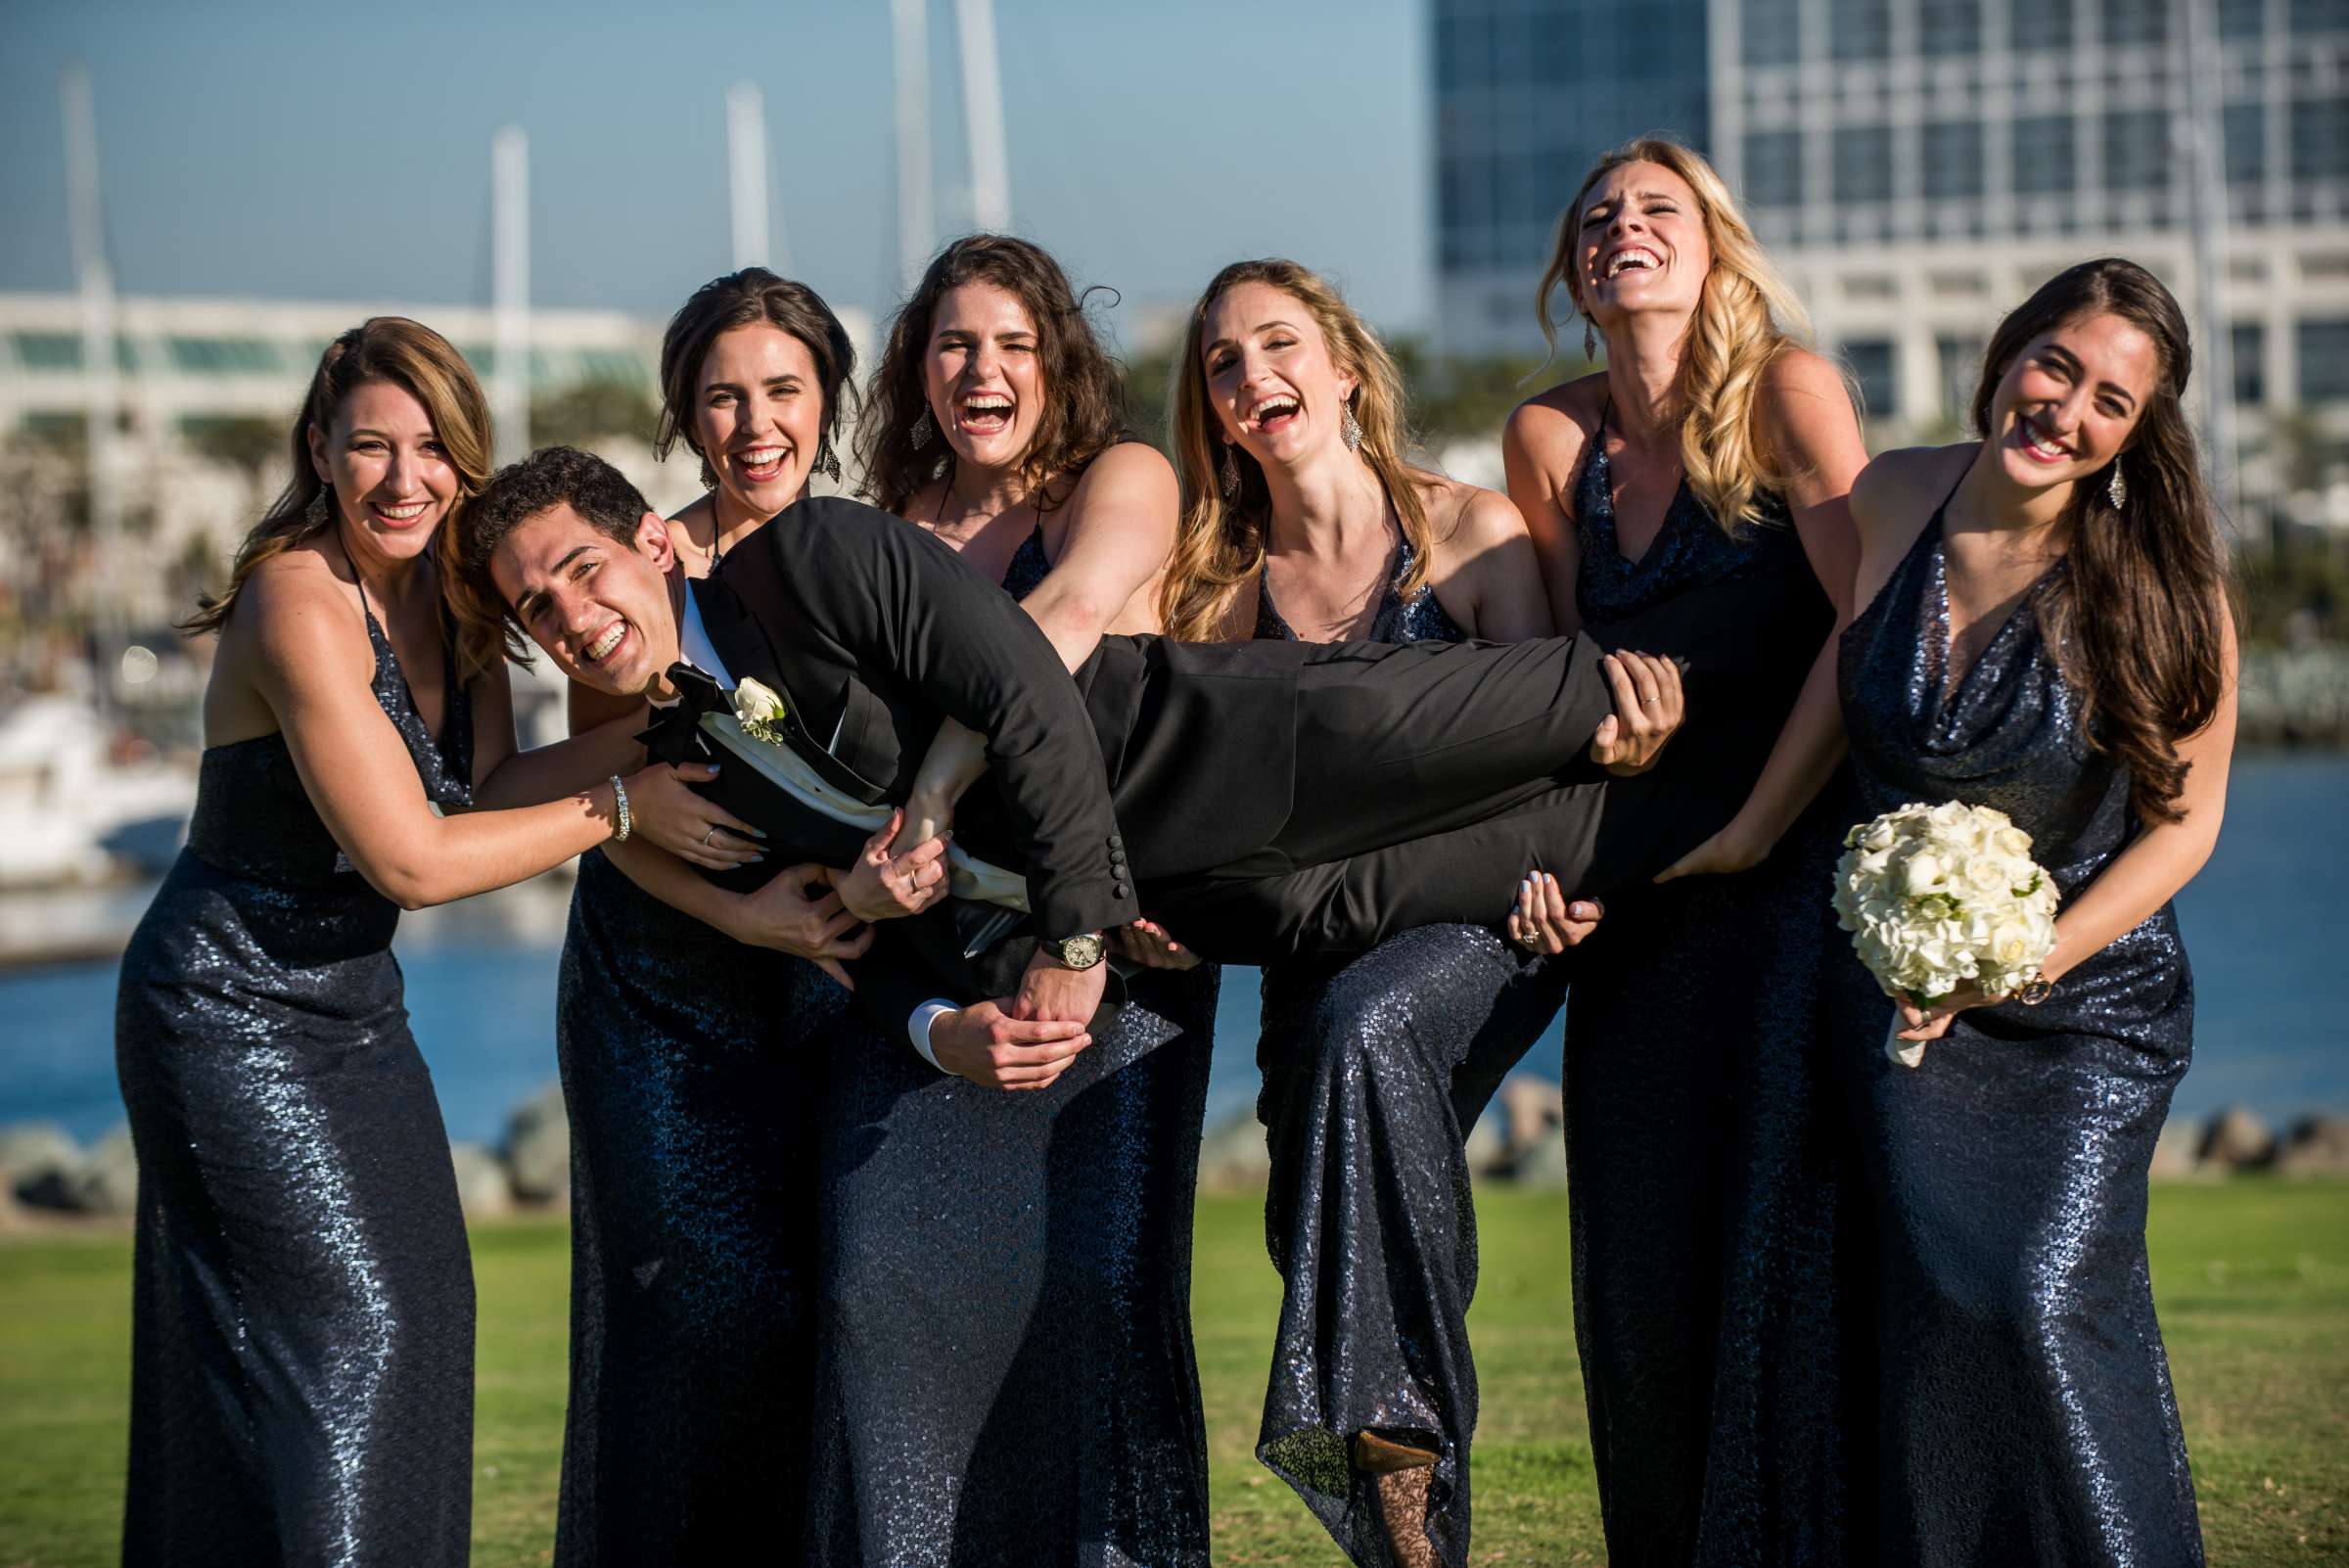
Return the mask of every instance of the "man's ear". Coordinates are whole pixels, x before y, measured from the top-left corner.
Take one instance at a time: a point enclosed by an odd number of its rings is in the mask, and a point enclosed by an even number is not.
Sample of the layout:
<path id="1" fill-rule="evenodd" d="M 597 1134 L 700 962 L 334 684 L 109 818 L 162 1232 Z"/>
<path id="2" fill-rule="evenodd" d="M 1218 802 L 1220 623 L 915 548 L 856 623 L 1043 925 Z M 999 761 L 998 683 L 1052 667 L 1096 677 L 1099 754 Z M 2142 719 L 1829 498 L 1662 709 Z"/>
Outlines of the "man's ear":
<path id="1" fill-rule="evenodd" d="M 659 570 L 666 574 L 674 568 L 676 561 L 674 546 L 668 522 L 655 512 L 647 510 L 639 520 L 635 536 L 636 547 L 650 558 Z"/>

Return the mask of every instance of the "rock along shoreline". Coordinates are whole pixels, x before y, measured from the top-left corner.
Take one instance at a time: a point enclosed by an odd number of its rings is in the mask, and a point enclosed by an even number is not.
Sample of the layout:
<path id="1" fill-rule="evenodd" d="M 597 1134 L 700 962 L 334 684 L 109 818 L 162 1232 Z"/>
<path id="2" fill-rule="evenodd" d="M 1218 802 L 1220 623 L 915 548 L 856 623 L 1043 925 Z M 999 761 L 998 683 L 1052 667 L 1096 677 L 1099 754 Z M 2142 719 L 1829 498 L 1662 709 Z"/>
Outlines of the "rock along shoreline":
<path id="1" fill-rule="evenodd" d="M 119 1126 L 85 1146 L 53 1122 L 32 1121 L 0 1128 L 0 1234 L 120 1224 L 136 1212 L 137 1168 L 127 1128 Z M 2298 1116 L 2280 1130 L 2240 1104 L 2202 1119 L 2172 1118 L 2158 1141 L 2149 1174 L 2154 1181 L 2212 1180 L 2253 1172 L 2285 1178 L 2349 1178 L 2349 1116 L 2322 1113 Z M 469 1222 L 563 1214 L 570 1208 L 571 1169 L 568 1121 L 559 1086 L 550 1083 L 510 1111 L 499 1142 L 454 1141 L 451 1152 L 461 1202 Z M 1566 1170 L 1559 1084 L 1535 1075 L 1518 1073 L 1509 1078 L 1468 1139 L 1469 1166 L 1479 1180 L 1536 1189 L 1564 1189 Z M 1270 1172 L 1263 1129 L 1250 1110 L 1238 1111 L 1205 1130 L 1198 1178 L 1203 1192 L 1261 1192 Z"/>

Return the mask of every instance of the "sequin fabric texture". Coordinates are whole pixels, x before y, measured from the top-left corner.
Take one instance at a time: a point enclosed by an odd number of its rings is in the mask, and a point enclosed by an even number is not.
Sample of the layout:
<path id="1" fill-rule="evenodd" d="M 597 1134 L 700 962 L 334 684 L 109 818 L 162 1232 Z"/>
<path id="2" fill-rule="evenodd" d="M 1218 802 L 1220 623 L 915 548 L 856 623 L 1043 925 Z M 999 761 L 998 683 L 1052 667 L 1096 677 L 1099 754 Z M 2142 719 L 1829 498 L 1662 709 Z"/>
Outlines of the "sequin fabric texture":
<path id="1" fill-rule="evenodd" d="M 1576 1327 L 1609 1559 L 1616 1564 L 1823 1564 L 1844 1560 L 1845 1444 L 1855 1377 L 1834 1235 L 1845 1170 L 1833 1105 L 1816 1067 L 1827 936 L 1819 918 L 1848 807 L 1848 782 L 1838 779 L 1755 869 L 1625 890 L 1579 950 L 1567 1008 L 1566 1114 Z M 1578 612 L 1600 644 L 1667 655 L 1687 651 L 1645 636 L 1639 618 L 1698 588 L 1747 656 L 1728 679 L 1689 685 L 1686 719 L 1656 771 L 1701 769 L 1732 782 L 1725 816 L 1756 779 L 1834 618 L 1777 497 L 1732 537 L 1682 483 L 1640 559 L 1627 560 L 1618 538 L 1603 421 L 1577 486 Z"/>
<path id="2" fill-rule="evenodd" d="M 1220 970 L 1140 974 L 1128 1004 L 1048 1090 L 1011 1094 L 943 1074 L 915 1055 L 904 1036 L 857 1038 L 836 1053 L 819 1195 L 824 1243 L 815 1444 L 809 1485 L 808 1562 L 970 1568 L 1203 1568 L 1208 1561 L 1207 1457 L 1188 1310 L 1193 1204 Z M 1005 588 L 1024 597 L 1049 571 L 1039 532 L 1026 539 L 1006 572 Z"/>
<path id="3" fill-rule="evenodd" d="M 558 1564 L 727 1561 L 751 1541 L 781 1561 L 794 1559 L 810 1424 L 818 1217 L 812 1201 L 825 1085 L 838 1055 L 870 1034 L 842 989 L 809 960 L 735 943 L 640 890 L 599 851 L 581 857 L 558 982 L 557 1048 L 573 1139 L 571 1372 L 555 1558 Z"/>
<path id="4" fill-rule="evenodd" d="M 1889 1062 L 1881 1049 L 1892 1007 L 1853 960 L 1839 968 L 1833 1048 L 1860 1103 L 1880 1294 L 1875 1304 L 1880 1370 L 1871 1522 L 1880 1560 L 1931 1565 L 2024 1561 L 2142 1568 L 2202 1561 L 2197 1515 L 2181 1426 L 2149 1291 L 2144 1237 L 2147 1167 L 2174 1089 L 2189 1063 L 2193 990 L 2174 912 L 2169 905 L 2065 975 L 2040 1008 L 2013 1003 L 1963 1012 L 1913 1071 Z M 2016 820 L 2068 899 L 2111 862 L 2137 829 L 2125 772 L 2088 747 L 2078 692 L 2063 678 L 2037 613 L 2063 563 L 2027 592 L 1971 668 L 1952 683 L 1942 518 L 1937 511 L 1885 587 L 1846 633 L 1839 662 L 1842 704 L 1866 816 L 1913 801 L 1997 807 Z"/>
<path id="5" fill-rule="evenodd" d="M 398 967 L 390 950 L 397 909 L 351 869 L 306 796 L 282 734 L 207 749 L 188 841 L 127 946 L 117 992 L 117 1069 L 140 1167 L 134 1274 L 131 1433 L 123 1563 L 238 1568 L 269 1561 L 414 1568 L 465 1563 L 469 1536 L 474 1301 L 470 1262 L 442 1118 L 405 1017 Z M 442 741 L 430 736 L 371 610 L 375 698 L 400 732 L 432 800 L 456 807 L 470 798 L 472 724 L 451 656 Z"/>
<path id="6" fill-rule="evenodd" d="M 1445 1564 L 1465 1562 L 1470 1530 L 1469 1457 L 1478 1395 L 1465 1318 L 1478 1274 L 1475 1219 L 1463 1139 L 1494 1090 L 1555 1015 L 1564 989 L 1565 967 L 1526 958 L 1487 926 L 1445 924 L 1405 932 L 1346 964 L 1303 959 L 1266 971 L 1258 1058 L 1265 1077 L 1259 1107 L 1272 1162 L 1267 1211 L 1267 1249 L 1285 1283 L 1257 1456 L 1294 1489 L 1356 1564 L 1386 1564 L 1390 1550 L 1372 1479 L 1351 1466 L 1352 1435 L 1369 1429 L 1438 1455 L 1427 1530 Z M 1401 544 L 1367 635 L 1376 642 L 1466 640 L 1426 584 L 1405 600 L 1395 587 L 1412 569 L 1408 542 Z M 1295 639 L 1260 576 L 1257 637 Z"/>

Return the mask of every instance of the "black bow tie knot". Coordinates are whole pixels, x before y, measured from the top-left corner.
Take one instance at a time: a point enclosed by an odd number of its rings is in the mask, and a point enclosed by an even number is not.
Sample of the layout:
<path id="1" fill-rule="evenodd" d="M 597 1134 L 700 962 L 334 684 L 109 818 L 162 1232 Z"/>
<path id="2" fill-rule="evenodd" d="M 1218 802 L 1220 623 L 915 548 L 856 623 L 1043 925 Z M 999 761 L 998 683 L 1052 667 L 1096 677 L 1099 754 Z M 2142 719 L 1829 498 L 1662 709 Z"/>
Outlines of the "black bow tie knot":
<path id="1" fill-rule="evenodd" d="M 667 675 L 680 698 L 674 704 L 655 711 L 652 724 L 635 736 L 653 760 L 671 764 L 708 761 L 714 754 L 707 738 L 699 730 L 699 720 L 706 713 L 732 713 L 730 697 L 710 674 L 685 663 L 672 664 Z"/>

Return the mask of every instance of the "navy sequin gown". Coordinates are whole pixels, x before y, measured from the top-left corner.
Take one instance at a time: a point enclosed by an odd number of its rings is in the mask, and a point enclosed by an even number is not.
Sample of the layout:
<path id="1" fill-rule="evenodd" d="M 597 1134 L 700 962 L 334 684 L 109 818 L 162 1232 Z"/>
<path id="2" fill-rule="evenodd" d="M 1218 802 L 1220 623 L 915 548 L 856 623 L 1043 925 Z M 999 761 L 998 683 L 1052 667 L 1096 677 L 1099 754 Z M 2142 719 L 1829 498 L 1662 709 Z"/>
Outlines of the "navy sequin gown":
<path id="1" fill-rule="evenodd" d="M 465 1563 L 470 1529 L 474 1299 L 469 1254 L 443 1122 L 403 1005 L 400 970 L 391 950 L 398 908 L 351 868 L 306 795 L 282 733 L 207 749 L 188 841 L 126 947 L 117 990 L 116 1064 L 140 1169 L 135 1255 L 130 1453 L 122 1562 L 142 1568 L 248 1568 L 264 1563 L 418 1568 Z M 376 700 L 400 732 L 431 799 L 447 807 L 471 800 L 471 716 L 450 657 L 442 737 L 429 735 L 380 625 L 367 609 Z"/>
<path id="2" fill-rule="evenodd" d="M 858 1037 L 836 1056 L 819 1196 L 825 1258 L 807 1559 L 811 1564 L 1034 1568 L 1203 1568 L 1208 1561 L 1207 1453 L 1189 1320 L 1193 1202 L 1220 970 L 1208 966 L 1137 975 L 1128 1004 L 1046 1091 L 1008 1093 L 944 1074 L 916 1055 L 905 1036 Z M 1005 588 L 1024 597 L 1049 571 L 1039 535 L 1031 534 L 1009 566 Z"/>
<path id="3" fill-rule="evenodd" d="M 1856 1398 L 1835 1232 L 1844 1173 L 1839 1113 L 1818 1064 L 1828 934 L 1820 923 L 1850 799 L 1840 774 L 1757 868 L 1625 890 L 1580 949 L 1567 1007 L 1565 1092 L 1576 1327 L 1608 1555 L 1615 1564 L 1822 1564 L 1844 1559 L 1848 1403 Z M 1603 417 L 1576 490 L 1577 606 L 1586 630 L 1604 645 L 1666 655 L 1695 651 L 1642 634 L 1642 616 L 1694 593 L 1705 596 L 1699 636 L 1733 639 L 1749 656 L 1688 692 L 1688 715 L 1657 771 L 1702 769 L 1731 782 L 1731 808 L 1757 777 L 1833 623 L 1834 613 L 1778 500 L 1732 538 L 1682 482 L 1641 558 L 1626 560 L 1617 537 Z"/>
<path id="4" fill-rule="evenodd" d="M 562 1565 L 722 1561 L 753 1541 L 780 1560 L 793 1555 L 806 1472 L 813 1349 L 812 1293 L 818 1244 L 813 1190 L 825 1079 L 844 1042 L 867 1033 L 842 990 L 812 962 L 768 948 L 741 945 L 639 889 L 598 850 L 582 857 L 559 974 L 557 1045 L 572 1140 L 571 1383 L 554 1561 Z"/>
<path id="5" fill-rule="evenodd" d="M 1349 1440 L 1365 1428 L 1439 1455 L 1431 1491 L 1428 1536 L 1451 1568 L 1466 1561 L 1469 1531 L 1469 1455 L 1478 1393 L 1465 1321 L 1477 1275 L 1476 1225 L 1463 1139 L 1497 1086 L 1557 1013 L 1566 966 L 1528 957 L 1487 926 L 1445 924 L 1405 931 L 1347 963 L 1299 959 L 1265 972 L 1259 1060 L 1265 1079 L 1259 1106 L 1272 1162 L 1267 1208 L 1267 1246 L 1285 1285 L 1257 1456 L 1292 1487 L 1358 1565 L 1385 1564 L 1390 1552 L 1373 1478 L 1352 1468 Z M 1466 639 L 1425 584 L 1406 601 L 1395 589 L 1412 564 L 1404 544 L 1367 636 L 1377 642 Z M 1260 576 L 1257 637 L 1295 639 Z M 1497 910 L 1510 905 L 1513 888 L 1493 889 Z"/>
<path id="6" fill-rule="evenodd" d="M 2130 1568 L 2200 1563 L 2203 1555 L 2186 1449 L 2149 1289 L 2144 1234 L 2148 1162 L 2191 1047 L 2192 984 L 2173 908 L 2168 905 L 2065 975 L 2040 1007 L 2009 1003 L 1962 1012 L 1913 1070 L 1888 1061 L 1882 1047 L 1893 1007 L 1854 959 L 1840 966 L 1833 1052 L 1865 1102 L 1866 1180 L 1874 1195 L 1880 1379 L 1873 1507 L 1879 1560 L 1931 1565 L 2044 1563 Z M 2086 744 L 2080 694 L 2062 676 L 2037 612 L 2063 562 L 2032 587 L 1953 689 L 1941 514 L 1937 512 L 1880 593 L 1844 636 L 1840 666 L 1841 702 L 1864 800 L 1856 821 L 1912 802 L 1960 801 L 2008 812 L 2069 901 L 2108 865 L 2138 830 L 2127 772 Z"/>

